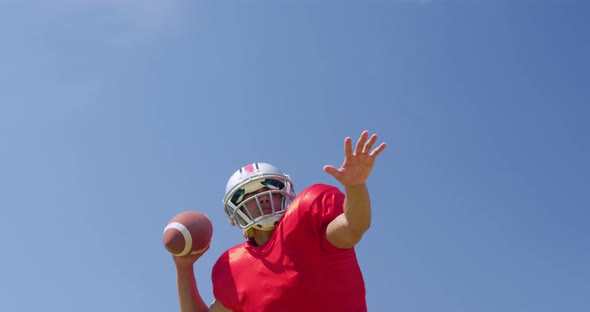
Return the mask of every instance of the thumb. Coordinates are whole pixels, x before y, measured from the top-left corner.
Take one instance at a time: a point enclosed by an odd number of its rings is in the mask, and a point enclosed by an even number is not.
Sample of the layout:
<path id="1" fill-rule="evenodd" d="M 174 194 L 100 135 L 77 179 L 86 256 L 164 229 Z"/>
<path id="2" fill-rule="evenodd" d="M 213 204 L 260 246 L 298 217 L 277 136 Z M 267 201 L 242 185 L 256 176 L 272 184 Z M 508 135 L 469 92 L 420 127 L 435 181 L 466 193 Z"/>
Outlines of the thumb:
<path id="1" fill-rule="evenodd" d="M 325 172 L 331 175 L 338 180 L 341 175 L 340 171 L 336 168 L 333 166 L 329 165 L 325 165 L 323 168 L 324 172 Z"/>

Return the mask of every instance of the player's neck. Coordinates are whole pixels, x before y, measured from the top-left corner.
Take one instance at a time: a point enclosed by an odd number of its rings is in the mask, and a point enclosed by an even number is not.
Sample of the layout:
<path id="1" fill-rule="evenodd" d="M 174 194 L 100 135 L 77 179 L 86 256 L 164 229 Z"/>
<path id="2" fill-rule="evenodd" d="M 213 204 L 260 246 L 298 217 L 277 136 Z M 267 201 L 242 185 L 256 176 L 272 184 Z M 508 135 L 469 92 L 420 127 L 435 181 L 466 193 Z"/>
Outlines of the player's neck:
<path id="1" fill-rule="evenodd" d="M 262 246 L 269 240 L 271 235 L 273 231 L 266 231 L 254 230 L 254 235 L 252 238 L 252 239 L 256 246 Z"/>

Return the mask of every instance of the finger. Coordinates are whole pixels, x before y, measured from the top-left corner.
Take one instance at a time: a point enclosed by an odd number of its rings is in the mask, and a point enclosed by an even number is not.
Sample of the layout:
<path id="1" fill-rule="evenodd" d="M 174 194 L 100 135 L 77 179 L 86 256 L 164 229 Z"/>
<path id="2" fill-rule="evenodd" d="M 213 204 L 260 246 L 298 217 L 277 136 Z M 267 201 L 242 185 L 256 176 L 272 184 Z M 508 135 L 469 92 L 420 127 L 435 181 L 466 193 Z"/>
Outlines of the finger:
<path id="1" fill-rule="evenodd" d="M 356 144 L 355 150 L 355 154 L 359 154 L 362 153 L 363 148 L 365 144 L 366 140 L 368 136 L 368 130 L 367 132 L 366 130 L 362 132 Z"/>
<path id="2" fill-rule="evenodd" d="M 376 134 L 373 134 L 369 140 L 365 145 L 362 152 L 365 153 L 365 154 L 370 152 L 373 146 L 377 139 L 378 138 Z"/>
<path id="3" fill-rule="evenodd" d="M 371 152 L 369 156 L 373 157 L 374 158 L 378 156 L 386 147 L 387 146 L 386 143 L 381 143 L 380 145 Z"/>
<path id="4" fill-rule="evenodd" d="M 352 139 L 349 137 L 348 136 L 345 140 L 344 145 L 344 149 L 345 157 L 351 157 L 353 153 L 352 150 Z"/>
<path id="5" fill-rule="evenodd" d="M 327 173 L 331 175 L 338 180 L 341 174 L 338 169 L 333 166 L 329 165 L 325 165 L 323 168 L 323 170 Z"/>

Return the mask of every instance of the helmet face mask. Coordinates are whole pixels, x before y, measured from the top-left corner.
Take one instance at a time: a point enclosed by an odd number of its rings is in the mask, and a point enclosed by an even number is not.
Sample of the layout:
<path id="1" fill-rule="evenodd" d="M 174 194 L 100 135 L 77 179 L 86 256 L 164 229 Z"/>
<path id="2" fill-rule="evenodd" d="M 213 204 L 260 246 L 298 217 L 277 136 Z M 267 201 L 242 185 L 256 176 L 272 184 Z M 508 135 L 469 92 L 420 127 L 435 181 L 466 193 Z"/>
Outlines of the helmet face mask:
<path id="1" fill-rule="evenodd" d="M 232 175 L 227 183 L 226 192 L 223 202 L 225 211 L 232 225 L 237 225 L 243 230 L 246 237 L 251 237 L 253 229 L 268 231 L 272 230 L 281 218 L 295 196 L 295 192 L 290 177 L 282 172 L 277 168 L 269 164 L 263 163 L 254 163 L 241 168 Z"/>
<path id="2" fill-rule="evenodd" d="M 276 222 L 278 222 L 288 207 L 291 201 L 289 194 L 283 191 L 270 189 L 250 196 L 236 205 L 233 221 L 239 225 L 241 229 L 245 229 L 250 226 L 255 229 L 268 231 L 273 229 Z"/>

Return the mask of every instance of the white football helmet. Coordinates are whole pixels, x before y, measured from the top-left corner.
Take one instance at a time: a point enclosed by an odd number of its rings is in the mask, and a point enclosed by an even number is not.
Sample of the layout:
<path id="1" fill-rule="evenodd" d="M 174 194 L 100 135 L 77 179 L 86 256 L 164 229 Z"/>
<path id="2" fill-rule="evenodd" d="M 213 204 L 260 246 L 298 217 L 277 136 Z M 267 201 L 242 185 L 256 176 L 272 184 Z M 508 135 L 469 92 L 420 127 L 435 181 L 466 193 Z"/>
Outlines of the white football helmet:
<path id="1" fill-rule="evenodd" d="M 227 214 L 232 225 L 238 225 L 243 231 L 246 238 L 252 237 L 254 228 L 259 230 L 268 231 L 272 230 L 281 218 L 296 194 L 292 183 L 289 176 L 281 171 L 275 166 L 265 163 L 252 163 L 241 168 L 232 175 L 228 181 L 225 195 L 223 201 L 225 213 Z M 250 202 L 258 207 L 258 216 L 254 216 L 245 205 Z M 264 207 L 260 199 L 266 195 L 270 199 L 271 207 Z M 280 207 L 275 207 L 273 196 L 281 196 Z M 251 196 L 244 200 L 247 194 L 257 191 L 265 187 L 269 189 Z"/>

